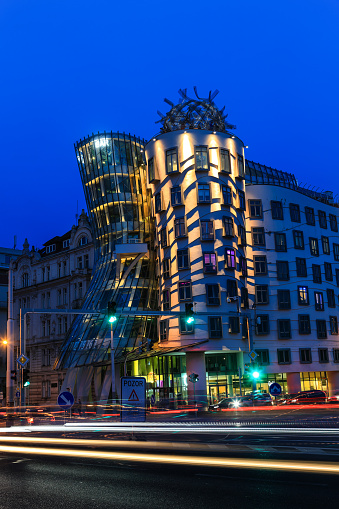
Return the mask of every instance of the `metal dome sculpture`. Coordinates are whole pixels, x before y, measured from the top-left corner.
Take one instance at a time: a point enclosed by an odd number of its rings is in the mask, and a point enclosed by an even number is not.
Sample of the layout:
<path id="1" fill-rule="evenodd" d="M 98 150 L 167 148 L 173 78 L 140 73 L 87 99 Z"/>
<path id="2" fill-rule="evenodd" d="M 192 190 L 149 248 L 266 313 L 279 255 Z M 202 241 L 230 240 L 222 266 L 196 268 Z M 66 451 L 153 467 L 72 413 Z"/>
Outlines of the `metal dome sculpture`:
<path id="1" fill-rule="evenodd" d="M 181 97 L 180 103 L 176 104 L 165 98 L 164 101 L 171 106 L 170 111 L 165 115 L 158 111 L 161 119 L 156 122 L 162 124 L 160 131 L 163 133 L 185 129 L 199 129 L 223 132 L 236 128 L 236 126 L 231 124 L 226 121 L 227 115 L 224 114 L 225 105 L 222 109 L 218 109 L 213 100 L 220 91 L 209 92 L 208 98 L 201 98 L 198 96 L 197 87 L 193 87 L 197 99 L 190 98 L 187 94 L 187 89 L 179 89 L 178 93 Z"/>

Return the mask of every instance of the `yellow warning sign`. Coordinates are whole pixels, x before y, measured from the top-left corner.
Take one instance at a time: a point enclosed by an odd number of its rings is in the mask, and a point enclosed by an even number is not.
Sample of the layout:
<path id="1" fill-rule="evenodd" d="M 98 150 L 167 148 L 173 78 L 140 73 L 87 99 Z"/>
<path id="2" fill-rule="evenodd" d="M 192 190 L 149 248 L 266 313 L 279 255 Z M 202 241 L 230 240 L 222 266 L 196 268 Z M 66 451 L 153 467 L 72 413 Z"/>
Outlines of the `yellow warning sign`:
<path id="1" fill-rule="evenodd" d="M 128 401 L 132 401 L 134 402 L 139 401 L 139 399 L 134 389 L 133 389 L 128 399 Z"/>

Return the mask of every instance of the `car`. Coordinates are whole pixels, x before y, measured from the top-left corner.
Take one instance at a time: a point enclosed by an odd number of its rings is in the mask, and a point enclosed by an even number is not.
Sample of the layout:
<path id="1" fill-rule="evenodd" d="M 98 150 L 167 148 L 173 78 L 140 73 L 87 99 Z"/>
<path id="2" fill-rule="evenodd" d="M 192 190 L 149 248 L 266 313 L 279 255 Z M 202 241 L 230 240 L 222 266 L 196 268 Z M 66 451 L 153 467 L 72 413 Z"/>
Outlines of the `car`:
<path id="1" fill-rule="evenodd" d="M 209 411 L 221 411 L 222 409 L 226 409 L 232 407 L 230 406 L 234 399 L 235 398 L 225 398 L 214 404 L 209 405 Z"/>
<path id="2" fill-rule="evenodd" d="M 248 394 L 241 397 L 234 398 L 232 402 L 230 403 L 229 407 L 232 408 L 246 407 L 257 406 L 268 406 L 273 404 L 272 398 L 268 395 L 264 394 Z"/>
<path id="3" fill-rule="evenodd" d="M 339 404 L 339 391 L 335 391 L 332 395 L 327 398 L 327 402 L 330 403 L 335 404 Z"/>
<path id="4" fill-rule="evenodd" d="M 302 391 L 295 394 L 291 394 L 284 399 L 279 402 L 280 405 L 291 405 L 306 404 L 310 404 L 325 403 L 327 399 L 325 392 L 320 390 L 313 390 L 309 391 Z"/>

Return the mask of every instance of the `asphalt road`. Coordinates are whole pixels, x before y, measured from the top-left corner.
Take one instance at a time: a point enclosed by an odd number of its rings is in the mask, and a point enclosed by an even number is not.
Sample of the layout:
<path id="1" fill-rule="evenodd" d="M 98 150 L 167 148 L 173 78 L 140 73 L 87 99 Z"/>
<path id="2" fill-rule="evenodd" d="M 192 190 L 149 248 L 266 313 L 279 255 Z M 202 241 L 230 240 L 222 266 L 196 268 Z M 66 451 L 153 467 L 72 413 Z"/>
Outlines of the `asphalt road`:
<path id="1" fill-rule="evenodd" d="M 179 509 L 232 508 L 236 509 L 267 508 L 333 508 L 338 506 L 338 475 L 311 474 L 263 470 L 258 468 L 250 469 L 225 468 L 219 469 L 195 466 L 193 457 L 191 466 L 170 466 L 114 461 L 102 461 L 67 458 L 37 458 L 29 456 L 0 455 L 0 509 L 109 509 Z"/>

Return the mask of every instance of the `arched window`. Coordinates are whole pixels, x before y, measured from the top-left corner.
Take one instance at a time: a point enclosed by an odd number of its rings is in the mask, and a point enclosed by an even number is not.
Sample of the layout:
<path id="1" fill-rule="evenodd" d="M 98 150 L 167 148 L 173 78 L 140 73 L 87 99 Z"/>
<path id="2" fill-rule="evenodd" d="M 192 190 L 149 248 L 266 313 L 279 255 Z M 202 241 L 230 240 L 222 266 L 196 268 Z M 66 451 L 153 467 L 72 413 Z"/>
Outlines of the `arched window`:
<path id="1" fill-rule="evenodd" d="M 78 246 L 83 246 L 88 244 L 88 238 L 85 236 L 84 236 L 80 238 L 78 244 Z"/>
<path id="2" fill-rule="evenodd" d="M 22 276 L 22 287 L 28 287 L 29 285 L 29 277 L 28 273 L 24 273 Z"/>

